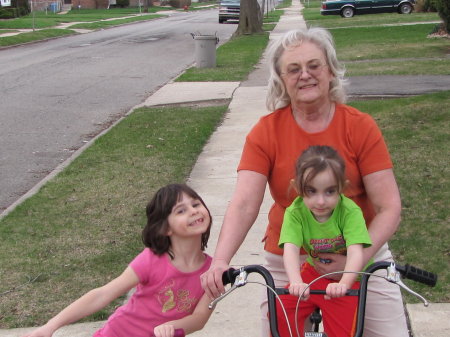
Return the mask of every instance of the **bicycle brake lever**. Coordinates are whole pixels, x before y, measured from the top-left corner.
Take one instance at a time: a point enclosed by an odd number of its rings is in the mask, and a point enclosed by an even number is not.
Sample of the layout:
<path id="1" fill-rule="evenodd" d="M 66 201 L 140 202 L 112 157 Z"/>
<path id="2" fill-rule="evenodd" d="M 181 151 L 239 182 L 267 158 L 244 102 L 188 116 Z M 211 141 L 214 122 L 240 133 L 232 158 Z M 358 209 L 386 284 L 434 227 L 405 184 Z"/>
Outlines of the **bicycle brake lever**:
<path id="1" fill-rule="evenodd" d="M 243 286 L 247 283 L 247 279 L 248 275 L 246 271 L 241 266 L 239 274 L 236 278 L 234 284 L 226 291 L 218 297 L 209 303 L 208 307 L 210 310 L 214 309 L 217 303 L 237 288 Z"/>
<path id="2" fill-rule="evenodd" d="M 222 294 L 218 297 L 213 300 L 209 303 L 208 308 L 212 310 L 213 309 L 214 309 L 217 303 L 233 291 L 238 287 L 234 284 L 233 284 L 230 289 L 229 289 Z"/>
<path id="3" fill-rule="evenodd" d="M 395 264 L 396 263 L 391 263 L 391 264 L 387 269 L 387 276 L 385 279 L 390 282 L 393 283 L 397 284 L 398 286 L 402 288 L 406 291 L 420 299 L 423 303 L 425 307 L 429 307 L 429 302 L 422 296 L 411 289 L 406 285 L 405 285 L 401 279 L 400 274 L 396 269 Z"/>

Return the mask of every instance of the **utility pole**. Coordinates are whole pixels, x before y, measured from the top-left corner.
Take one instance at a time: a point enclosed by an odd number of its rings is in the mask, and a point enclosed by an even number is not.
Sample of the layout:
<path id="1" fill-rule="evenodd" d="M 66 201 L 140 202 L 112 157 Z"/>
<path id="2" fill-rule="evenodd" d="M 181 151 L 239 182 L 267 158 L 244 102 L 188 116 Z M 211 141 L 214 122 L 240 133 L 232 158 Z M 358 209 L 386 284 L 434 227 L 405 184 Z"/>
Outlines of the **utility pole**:
<path id="1" fill-rule="evenodd" d="M 32 14 L 32 29 L 34 33 L 35 30 L 35 13 L 33 3 L 34 5 L 34 0 L 30 0 L 30 7 Z"/>

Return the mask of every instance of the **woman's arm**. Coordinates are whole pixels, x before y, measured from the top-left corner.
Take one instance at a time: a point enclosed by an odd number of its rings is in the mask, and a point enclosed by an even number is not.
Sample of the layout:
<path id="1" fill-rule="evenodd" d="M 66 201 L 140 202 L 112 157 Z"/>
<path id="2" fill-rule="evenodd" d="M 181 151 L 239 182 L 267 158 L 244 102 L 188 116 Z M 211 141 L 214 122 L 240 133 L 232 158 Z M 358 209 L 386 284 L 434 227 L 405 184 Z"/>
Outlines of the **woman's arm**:
<path id="1" fill-rule="evenodd" d="M 364 186 L 369 199 L 373 206 L 375 212 L 375 216 L 368 227 L 369 234 L 372 242 L 371 246 L 363 249 L 364 260 L 363 265 L 367 264 L 368 262 L 375 254 L 392 236 L 396 231 L 400 223 L 401 205 L 400 193 L 392 169 L 387 169 L 369 174 L 363 177 Z M 319 262 L 315 263 L 315 269 L 321 274 L 342 270 L 345 268 L 346 257 L 338 254 L 320 254 L 321 258 L 333 260 L 331 264 L 325 264 Z"/>
<path id="2" fill-rule="evenodd" d="M 206 273 L 202 275 L 202 285 L 207 295 L 212 298 L 218 297 L 224 290 L 222 282 L 222 275 L 224 271 L 228 269 L 230 261 L 239 248 L 257 217 L 261 205 L 263 200 L 267 181 L 266 176 L 253 171 L 244 170 L 238 172 L 238 175 L 235 190 L 225 215 L 219 237 L 211 267 Z"/>
<path id="3" fill-rule="evenodd" d="M 155 337 L 160 337 L 171 336 L 171 334 L 166 332 L 172 330 L 172 336 L 175 329 L 183 329 L 186 335 L 190 334 L 203 328 L 207 322 L 213 310 L 209 309 L 208 306 L 211 300 L 205 293 L 196 306 L 195 310 L 192 314 L 182 318 L 178 320 L 170 321 L 155 327 L 154 331 Z M 169 329 L 165 329 L 169 326 L 172 327 Z"/>
<path id="4" fill-rule="evenodd" d="M 363 177 L 366 193 L 374 208 L 376 214 L 368 228 L 372 243 L 372 245 L 364 249 L 364 264 L 366 264 L 375 254 L 392 236 L 397 230 L 399 226 L 401 217 L 401 200 L 399 190 L 392 169 L 387 169 L 370 174 Z"/>
<path id="5" fill-rule="evenodd" d="M 138 284 L 139 280 L 135 272 L 128 266 L 121 275 L 107 284 L 99 288 L 93 289 L 72 303 L 51 319 L 46 324 L 24 337 L 50 337 L 58 329 L 68 324 L 75 322 L 100 310 L 105 307 L 116 298 L 123 295 Z"/>

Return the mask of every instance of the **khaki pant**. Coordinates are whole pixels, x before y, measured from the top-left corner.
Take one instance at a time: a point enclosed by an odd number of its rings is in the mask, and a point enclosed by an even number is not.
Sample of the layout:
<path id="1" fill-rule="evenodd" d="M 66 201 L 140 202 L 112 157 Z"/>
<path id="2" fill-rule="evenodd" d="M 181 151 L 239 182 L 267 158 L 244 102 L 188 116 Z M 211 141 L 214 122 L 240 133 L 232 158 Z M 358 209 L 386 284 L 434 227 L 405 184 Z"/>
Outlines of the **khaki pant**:
<path id="1" fill-rule="evenodd" d="M 388 336 L 403 337 L 409 337 L 400 289 L 398 286 L 378 277 L 369 277 L 366 305 L 364 331 L 364 337 L 384 337 Z M 288 281 L 284 268 L 282 256 L 265 252 L 265 266 L 270 272 L 274 279 L 276 287 L 283 287 L 287 285 Z M 262 337 L 269 337 L 270 333 L 269 322 L 267 316 L 267 293 L 264 289 L 264 296 L 261 304 L 262 322 Z M 374 261 L 392 261 L 392 256 L 387 244 L 384 244 L 374 257 Z M 385 270 L 378 270 L 375 274 L 385 275 Z M 302 256 L 301 263 L 306 260 L 306 256 Z"/>

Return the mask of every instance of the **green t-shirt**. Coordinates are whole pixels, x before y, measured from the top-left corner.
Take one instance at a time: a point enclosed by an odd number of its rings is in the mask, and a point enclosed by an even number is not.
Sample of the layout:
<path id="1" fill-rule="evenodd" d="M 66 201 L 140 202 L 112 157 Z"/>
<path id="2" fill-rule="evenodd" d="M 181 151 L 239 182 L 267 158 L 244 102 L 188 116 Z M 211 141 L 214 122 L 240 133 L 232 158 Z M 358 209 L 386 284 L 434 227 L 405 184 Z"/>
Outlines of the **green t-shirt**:
<path id="1" fill-rule="evenodd" d="M 318 257 L 317 253 L 337 253 L 346 255 L 347 247 L 353 244 L 361 244 L 365 247 L 371 246 L 371 241 L 361 209 L 350 199 L 340 194 L 340 199 L 330 218 L 326 222 L 321 223 L 316 220 L 311 212 L 306 206 L 301 197 L 297 197 L 290 206 L 286 209 L 280 235 L 279 245 L 282 249 L 285 243 L 291 243 L 303 248 L 308 254 L 308 262 L 312 265 L 314 265 L 313 259 Z"/>

